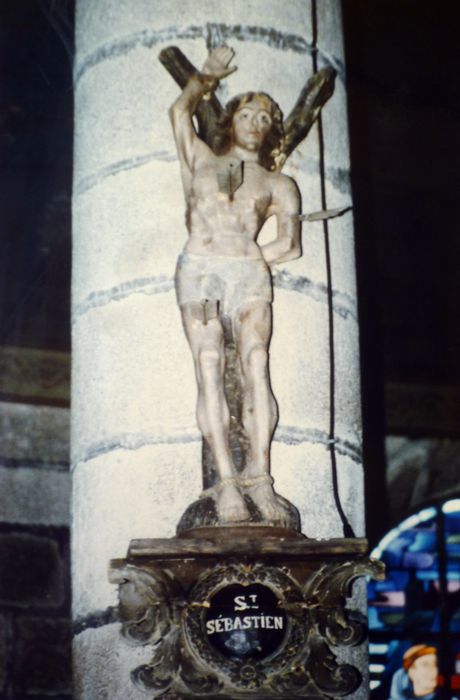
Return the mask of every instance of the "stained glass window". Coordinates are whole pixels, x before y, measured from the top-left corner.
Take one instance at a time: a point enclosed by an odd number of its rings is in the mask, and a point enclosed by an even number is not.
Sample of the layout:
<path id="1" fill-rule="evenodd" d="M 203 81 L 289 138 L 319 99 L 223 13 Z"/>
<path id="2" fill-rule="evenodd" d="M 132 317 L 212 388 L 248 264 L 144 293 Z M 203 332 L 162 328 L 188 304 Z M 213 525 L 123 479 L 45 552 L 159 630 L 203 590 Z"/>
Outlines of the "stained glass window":
<path id="1" fill-rule="evenodd" d="M 421 510 L 408 518 L 386 535 L 371 555 L 385 562 L 387 572 L 386 581 L 370 581 L 368 585 L 370 652 L 371 697 L 380 700 L 399 700 L 443 698 L 460 698 L 460 499 L 454 499 Z"/>

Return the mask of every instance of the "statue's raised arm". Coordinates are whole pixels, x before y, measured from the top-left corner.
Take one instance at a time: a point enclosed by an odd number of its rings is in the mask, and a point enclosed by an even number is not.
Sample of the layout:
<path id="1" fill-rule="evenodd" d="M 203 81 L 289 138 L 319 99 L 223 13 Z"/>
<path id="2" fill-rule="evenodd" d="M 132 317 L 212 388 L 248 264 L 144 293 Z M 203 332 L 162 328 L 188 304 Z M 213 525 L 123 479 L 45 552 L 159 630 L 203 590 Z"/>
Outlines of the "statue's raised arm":
<path id="1" fill-rule="evenodd" d="M 215 90 L 220 80 L 235 71 L 236 67 L 228 67 L 234 55 L 234 51 L 228 47 L 219 47 L 211 52 L 205 62 L 201 72 L 196 72 L 191 75 L 181 94 L 171 107 L 169 111 L 178 153 L 184 177 L 184 186 L 187 195 L 187 187 L 196 159 L 208 149 L 204 141 L 197 136 L 193 123 L 192 118 L 201 100 Z"/>

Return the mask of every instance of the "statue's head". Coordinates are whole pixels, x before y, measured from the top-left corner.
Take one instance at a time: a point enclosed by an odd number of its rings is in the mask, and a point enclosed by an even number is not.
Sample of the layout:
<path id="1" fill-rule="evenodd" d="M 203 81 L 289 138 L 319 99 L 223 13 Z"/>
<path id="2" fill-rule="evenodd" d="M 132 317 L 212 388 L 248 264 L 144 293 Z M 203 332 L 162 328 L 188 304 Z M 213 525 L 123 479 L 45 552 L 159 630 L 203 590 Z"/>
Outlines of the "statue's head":
<path id="1" fill-rule="evenodd" d="M 227 103 L 225 113 L 218 123 L 216 136 L 215 149 L 218 154 L 224 154 L 239 140 L 245 142 L 237 144 L 252 150 L 257 150 L 259 163 L 268 170 L 274 170 L 276 166 L 275 159 L 280 152 L 284 135 L 282 113 L 279 107 L 270 96 L 262 92 L 249 92 L 242 95 L 236 96 Z M 245 126 L 250 120 L 254 127 Z"/>

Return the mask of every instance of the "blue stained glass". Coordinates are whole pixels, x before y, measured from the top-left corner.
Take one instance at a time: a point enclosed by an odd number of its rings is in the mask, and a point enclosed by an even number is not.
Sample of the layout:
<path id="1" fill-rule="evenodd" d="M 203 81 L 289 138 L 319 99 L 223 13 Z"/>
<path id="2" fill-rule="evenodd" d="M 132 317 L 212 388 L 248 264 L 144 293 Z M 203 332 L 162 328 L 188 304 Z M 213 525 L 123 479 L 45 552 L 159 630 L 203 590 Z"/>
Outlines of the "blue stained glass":
<path id="1" fill-rule="evenodd" d="M 436 507 L 426 508 L 411 516 L 387 534 L 371 555 L 383 560 L 387 568 L 387 579 L 382 582 L 368 582 L 371 697 L 376 700 L 387 700 L 397 690 L 398 682 L 402 698 L 412 698 L 414 693 L 407 665 L 403 665 L 403 654 L 426 655 L 438 668 L 439 673 L 434 675 L 436 686 L 433 690 L 433 697 L 437 697 L 442 685 L 456 698 L 460 700 L 460 498 L 445 503 L 438 514 Z M 438 521 L 442 513 L 444 520 L 445 542 L 439 540 Z M 439 561 L 440 551 L 446 555 L 446 566 L 440 581 Z M 444 637 L 447 627 L 450 632 L 449 638 Z"/>
<path id="2" fill-rule="evenodd" d="M 430 552 L 416 551 L 417 552 L 407 551 L 404 555 L 402 560 L 403 564 L 406 568 L 427 569 L 433 567 L 436 563 L 436 559 L 434 555 Z"/>
<path id="3" fill-rule="evenodd" d="M 416 534 L 415 539 L 409 548 L 411 552 L 432 552 L 433 554 L 437 553 L 437 535 L 436 531 L 432 530 L 426 531 L 417 531 Z"/>
<path id="4" fill-rule="evenodd" d="M 460 535 L 460 530 L 459 513 L 453 513 L 445 515 L 445 525 L 446 533 L 454 535 Z"/>
<path id="5" fill-rule="evenodd" d="M 438 572 L 437 570 L 419 570 L 416 572 L 416 576 L 419 580 L 436 581 L 437 581 L 439 577 Z"/>

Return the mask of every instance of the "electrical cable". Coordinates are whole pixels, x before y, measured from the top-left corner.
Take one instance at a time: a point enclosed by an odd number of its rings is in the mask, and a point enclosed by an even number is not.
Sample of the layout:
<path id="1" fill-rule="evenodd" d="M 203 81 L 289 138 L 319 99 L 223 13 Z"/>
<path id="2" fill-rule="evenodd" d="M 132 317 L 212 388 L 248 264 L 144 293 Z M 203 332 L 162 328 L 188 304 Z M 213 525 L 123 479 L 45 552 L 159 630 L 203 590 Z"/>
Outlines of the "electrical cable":
<path id="1" fill-rule="evenodd" d="M 342 523 L 344 537 L 354 538 L 356 536 L 341 503 L 339 490 L 337 462 L 335 444 L 336 439 L 335 432 L 335 355 L 334 342 L 335 338 L 334 327 L 333 295 L 330 241 L 328 219 L 323 219 L 323 227 L 327 289 L 328 313 L 330 382 L 329 395 L 330 414 L 328 443 L 330 452 L 333 494 L 336 507 Z M 327 210 L 327 202 L 325 178 L 324 137 L 321 112 L 317 118 L 319 146 L 319 162 L 321 189 L 321 206 L 322 210 Z M 313 73 L 318 72 L 317 45 L 318 37 L 317 0 L 312 0 L 311 12 L 312 16 L 312 43 L 313 49 L 312 53 Z"/>

